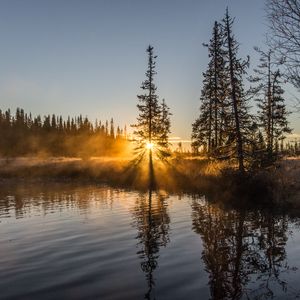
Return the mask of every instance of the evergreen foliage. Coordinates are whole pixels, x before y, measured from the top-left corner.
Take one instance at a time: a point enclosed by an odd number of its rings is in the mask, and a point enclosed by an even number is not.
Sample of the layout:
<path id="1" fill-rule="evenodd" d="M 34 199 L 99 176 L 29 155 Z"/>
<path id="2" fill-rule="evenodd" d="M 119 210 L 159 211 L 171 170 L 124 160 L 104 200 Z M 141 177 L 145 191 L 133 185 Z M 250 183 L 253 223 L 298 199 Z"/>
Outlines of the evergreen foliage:
<path id="1" fill-rule="evenodd" d="M 161 114 L 160 127 L 160 131 L 159 129 L 160 135 L 158 140 L 158 144 L 161 154 L 164 156 L 169 155 L 169 147 L 170 145 L 168 139 L 169 135 L 171 131 L 170 130 L 171 125 L 170 118 L 171 112 L 170 114 L 169 108 L 166 103 L 164 98 L 161 104 Z"/>
<path id="2" fill-rule="evenodd" d="M 236 149 L 235 154 L 238 160 L 239 169 L 242 173 L 244 170 L 244 162 L 246 154 L 246 147 L 251 128 L 251 119 L 248 110 L 248 106 L 243 84 L 243 77 L 246 73 L 246 70 L 249 64 L 249 57 L 247 61 L 238 58 L 239 45 L 234 36 L 232 28 L 233 26 L 234 20 L 230 17 L 227 9 L 223 20 L 224 36 L 225 37 L 224 44 L 227 53 L 227 60 L 226 65 L 230 80 L 229 83 L 229 89 L 230 101 L 232 109 L 232 120 L 230 123 L 230 127 L 228 131 L 232 134 L 233 144 Z"/>
<path id="3" fill-rule="evenodd" d="M 208 47 L 210 61 L 209 62 L 207 71 L 203 75 L 203 86 L 200 99 L 201 101 L 200 113 L 199 117 L 193 124 L 192 136 L 193 142 L 193 147 L 203 147 L 208 154 L 213 156 L 217 155 L 217 149 L 222 146 L 226 140 L 228 117 L 228 102 L 226 98 L 226 94 L 228 85 L 228 78 L 225 67 L 225 52 L 223 48 L 223 34 L 221 26 L 218 22 L 215 22 L 213 30 L 213 36 L 209 44 L 204 46 Z"/>
<path id="4" fill-rule="evenodd" d="M 250 60 L 238 59 L 238 53 L 239 45 L 234 36 L 232 31 L 233 21 L 227 10 L 225 17 L 222 21 L 222 24 L 215 22 L 213 30 L 213 35 L 208 46 L 209 56 L 210 59 L 207 70 L 203 75 L 203 88 L 201 94 L 201 99 L 200 114 L 192 126 L 192 148 L 200 147 L 212 157 L 226 159 L 237 159 L 240 171 L 243 172 L 245 159 L 251 155 L 250 146 L 252 140 L 251 131 L 254 125 L 253 120 L 248 111 L 248 99 L 244 90 L 243 79 Z"/>
<path id="5" fill-rule="evenodd" d="M 169 149 L 168 136 L 170 132 L 170 114 L 169 109 L 164 100 L 160 104 L 159 102 L 157 93 L 157 88 L 154 82 L 154 78 L 157 73 L 155 69 L 156 65 L 155 59 L 158 57 L 154 55 L 153 48 L 150 44 L 146 51 L 148 55 L 148 67 L 146 73 L 145 72 L 146 78 L 142 83 L 141 88 L 144 93 L 137 96 L 139 101 L 137 105 L 139 112 L 137 119 L 137 123 L 133 125 L 134 129 L 134 134 L 137 139 L 138 145 L 137 150 L 145 149 L 147 144 L 153 144 L 159 156 L 169 155 Z"/>
<path id="6" fill-rule="evenodd" d="M 254 69 L 255 76 L 250 77 L 250 82 L 256 84 L 251 88 L 251 92 L 258 103 L 258 119 L 259 125 L 263 133 L 263 136 L 266 142 L 266 158 L 270 163 L 276 158 L 279 149 L 276 145 L 285 138 L 285 133 L 291 133 L 291 130 L 288 126 L 287 117 L 288 113 L 286 109 L 283 96 L 284 92 L 281 86 L 281 74 L 279 70 L 274 68 L 274 64 L 272 60 L 272 51 L 265 52 L 257 48 L 255 48 L 260 55 L 260 63 L 256 69 Z"/>
<path id="7" fill-rule="evenodd" d="M 15 115 L 12 115 L 10 110 L 3 112 L 0 109 L 0 156 L 5 157 L 36 155 L 63 156 L 82 157 L 86 158 L 91 156 L 114 155 L 120 154 L 124 149 L 128 143 L 121 129 L 117 138 L 114 134 L 114 124 L 112 119 L 109 134 L 104 125 L 96 120 L 95 124 L 92 124 L 88 118 L 80 116 L 72 118 L 68 117 L 66 121 L 61 116 L 51 115 L 47 115 L 42 118 L 40 115 L 34 117 L 30 114 L 25 113 L 23 109 L 17 108 Z"/>

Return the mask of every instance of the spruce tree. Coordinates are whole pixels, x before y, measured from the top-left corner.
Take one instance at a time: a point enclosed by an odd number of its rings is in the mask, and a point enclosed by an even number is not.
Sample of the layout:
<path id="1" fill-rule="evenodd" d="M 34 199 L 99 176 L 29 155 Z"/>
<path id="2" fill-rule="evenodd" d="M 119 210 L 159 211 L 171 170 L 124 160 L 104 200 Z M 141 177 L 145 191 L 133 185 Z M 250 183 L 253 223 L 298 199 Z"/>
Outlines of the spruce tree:
<path id="1" fill-rule="evenodd" d="M 165 101 L 165 99 L 163 99 L 161 105 L 161 110 L 160 129 L 160 135 L 157 142 L 159 147 L 158 146 L 159 153 L 162 157 L 171 155 L 170 154 L 169 149 L 169 137 L 171 124 L 170 119 L 171 114 L 167 105 Z"/>
<path id="2" fill-rule="evenodd" d="M 201 93 L 201 99 L 200 114 L 197 120 L 193 123 L 192 138 L 194 147 L 203 146 L 209 154 L 213 154 L 216 149 L 224 143 L 226 131 L 226 113 L 228 105 L 226 102 L 226 93 L 228 82 L 225 70 L 225 63 L 223 45 L 223 38 L 222 29 L 219 23 L 215 22 L 214 24 L 212 37 L 209 44 L 204 46 L 208 47 L 210 61 L 209 62 L 207 71 L 203 75 L 203 87 Z"/>
<path id="3" fill-rule="evenodd" d="M 277 146 L 279 142 L 285 139 L 285 134 L 292 132 L 292 129 L 288 127 L 288 122 L 287 117 L 289 113 L 286 108 L 284 97 L 283 98 L 284 91 L 281 86 L 281 80 L 280 82 L 281 75 L 279 69 L 274 75 L 272 82 L 272 107 L 271 111 L 272 111 L 271 134 L 271 144 L 274 149 L 274 141 Z M 276 147 L 275 152 L 276 156 L 278 153 L 278 147 Z"/>
<path id="4" fill-rule="evenodd" d="M 267 157 L 270 163 L 275 157 L 273 155 L 277 153 L 276 148 L 278 141 L 285 138 L 284 134 L 292 132 L 288 126 L 287 117 L 288 114 L 285 107 L 283 95 L 285 91 L 281 88 L 281 84 L 280 80 L 281 76 L 279 69 L 273 70 L 275 64 L 272 60 L 272 51 L 265 52 L 257 48 L 254 49 L 260 54 L 260 63 L 256 69 L 254 69 L 255 76 L 250 77 L 249 80 L 256 85 L 251 88 L 251 92 L 258 104 L 259 111 L 258 112 L 258 116 L 259 124 L 264 134 L 266 142 Z"/>
<path id="5" fill-rule="evenodd" d="M 200 147 L 203 147 L 203 150 L 209 154 L 211 152 L 212 126 L 213 121 L 212 116 L 213 116 L 212 111 L 212 100 L 211 95 L 208 91 L 211 85 L 209 81 L 207 83 L 207 79 L 210 76 L 205 76 L 207 74 L 204 74 L 204 80 L 203 79 L 204 86 L 201 92 L 201 99 L 200 114 L 199 116 L 192 125 L 192 146 L 197 149 Z M 205 96 L 208 95 L 208 97 Z"/>
<path id="6" fill-rule="evenodd" d="M 249 58 L 246 62 L 238 57 L 239 45 L 234 36 L 232 28 L 233 26 L 234 20 L 230 17 L 227 8 L 224 20 L 223 21 L 224 39 L 224 45 L 227 53 L 226 66 L 229 77 L 229 87 L 230 103 L 232 110 L 231 126 L 228 129 L 232 137 L 236 155 L 238 160 L 239 171 L 243 173 L 245 168 L 244 164 L 246 152 L 247 139 L 247 135 L 249 135 L 251 120 L 248 110 L 247 101 L 243 85 L 243 77 L 246 73 L 246 70 L 249 64 Z"/>
<path id="7" fill-rule="evenodd" d="M 134 133 L 137 139 L 138 145 L 137 149 L 146 149 L 148 146 L 150 155 L 152 155 L 152 147 L 160 152 L 159 154 L 163 154 L 168 147 L 168 136 L 170 129 L 169 109 L 164 101 L 161 105 L 158 100 L 157 89 L 154 80 L 156 73 L 155 69 L 156 65 L 155 59 L 158 57 L 154 55 L 153 48 L 150 44 L 146 51 L 148 55 L 148 67 L 145 74 L 146 78 L 142 83 L 141 88 L 144 92 L 137 96 L 139 101 L 137 105 L 139 112 L 136 124 L 131 126 L 135 128 Z"/>
<path id="8" fill-rule="evenodd" d="M 115 138 L 115 135 L 114 122 L 113 118 L 111 118 L 110 125 L 110 136 L 111 138 Z"/>

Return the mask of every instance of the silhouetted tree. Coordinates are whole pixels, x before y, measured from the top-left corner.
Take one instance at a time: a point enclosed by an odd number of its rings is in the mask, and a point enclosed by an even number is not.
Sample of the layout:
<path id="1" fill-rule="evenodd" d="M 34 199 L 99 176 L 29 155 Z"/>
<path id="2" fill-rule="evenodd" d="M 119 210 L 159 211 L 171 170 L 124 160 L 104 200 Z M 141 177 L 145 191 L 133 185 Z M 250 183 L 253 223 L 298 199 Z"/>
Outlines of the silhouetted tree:
<path id="1" fill-rule="evenodd" d="M 110 125 L 110 137 L 113 138 L 115 137 L 114 122 L 113 118 L 111 118 Z"/>
<path id="2" fill-rule="evenodd" d="M 283 95 L 284 92 L 280 85 L 280 71 L 277 69 L 273 70 L 274 63 L 272 60 L 272 51 L 265 52 L 257 48 L 255 48 L 260 55 L 260 63 L 257 69 L 254 69 L 256 76 L 250 77 L 250 81 L 256 84 L 256 86 L 250 90 L 255 96 L 256 100 L 258 101 L 259 113 L 258 117 L 260 125 L 264 133 L 268 157 L 269 160 L 274 160 L 273 156 L 276 142 L 280 139 L 280 140 L 285 138 L 284 133 L 290 133 L 291 131 L 288 126 L 287 115 L 288 114 L 285 107 Z"/>
<path id="3" fill-rule="evenodd" d="M 286 70 L 286 74 L 289 80 L 296 88 L 300 88 L 300 0 L 267 0 L 266 8 L 267 16 L 268 16 L 270 33 L 268 36 L 268 43 L 271 49 L 275 52 L 278 64 L 284 64 Z"/>
<path id="4" fill-rule="evenodd" d="M 108 136 L 109 135 L 109 131 L 108 126 L 109 128 L 108 122 L 106 119 L 105 126 L 105 135 Z"/>
<path id="5" fill-rule="evenodd" d="M 162 156 L 167 156 L 170 154 L 169 151 L 169 135 L 171 131 L 170 130 L 171 125 L 170 118 L 171 113 L 169 112 L 169 108 L 166 103 L 164 98 L 161 104 L 161 116 L 159 132 L 160 133 L 158 139 L 157 143 L 159 147 L 159 151 Z"/>
<path id="6" fill-rule="evenodd" d="M 210 79 L 208 75 L 209 71 L 204 74 L 204 86 L 201 92 L 201 99 L 200 114 L 199 116 L 192 125 L 192 145 L 197 148 L 203 146 L 205 150 L 210 154 L 212 146 L 211 144 L 212 135 L 213 113 L 212 100 L 211 93 L 209 89 L 212 83 L 210 81 L 206 82 L 207 78 Z M 207 96 L 206 98 L 206 94 L 208 94 Z"/>
<path id="7" fill-rule="evenodd" d="M 234 36 L 232 29 L 234 20 L 230 17 L 227 8 L 224 20 L 223 21 L 224 39 L 224 45 L 227 52 L 226 68 L 227 68 L 230 80 L 229 83 L 229 89 L 232 111 L 232 118 L 230 134 L 231 134 L 236 148 L 236 152 L 238 160 L 240 172 L 244 172 L 245 148 L 247 141 L 247 134 L 250 128 L 250 117 L 248 112 L 247 101 L 244 90 L 243 83 L 243 75 L 246 74 L 246 69 L 249 63 L 249 59 L 246 61 L 238 58 L 238 53 L 239 45 Z"/>
<path id="8" fill-rule="evenodd" d="M 137 137 L 140 143 L 140 147 L 145 147 L 146 142 L 150 144 L 157 142 L 160 138 L 160 131 L 161 109 L 156 92 L 157 89 L 154 83 L 154 76 L 156 75 L 155 66 L 155 61 L 156 57 L 153 52 L 153 47 L 149 45 L 146 51 L 148 55 L 148 67 L 146 73 L 146 80 L 142 82 L 141 89 L 145 92 L 142 94 L 137 96 L 139 101 L 137 106 L 139 111 L 139 115 L 137 119 L 137 124 L 133 125 L 135 129 L 134 133 Z"/>
<path id="9" fill-rule="evenodd" d="M 200 115 L 196 121 L 192 124 L 192 133 L 193 145 L 204 146 L 209 154 L 224 142 L 224 133 L 226 133 L 226 107 L 229 106 L 225 103 L 226 99 L 226 94 L 228 82 L 225 70 L 225 61 L 224 57 L 225 53 L 223 47 L 223 34 L 219 23 L 215 22 L 213 29 L 213 35 L 209 44 L 204 46 L 208 47 L 210 61 L 208 66 L 208 70 L 203 74 L 204 79 L 203 82 L 203 86 L 200 101 L 201 99 Z"/>
<path id="10" fill-rule="evenodd" d="M 40 153 L 56 156 L 78 156 L 88 158 L 89 156 L 114 155 L 123 151 L 126 147 L 127 142 L 121 134 L 116 138 L 114 134 L 114 126 L 112 121 L 111 131 L 109 135 L 106 132 L 104 126 L 96 122 L 94 127 L 87 117 L 82 118 L 82 116 L 71 118 L 68 116 L 67 121 L 64 121 L 62 116 L 50 115 L 44 116 L 43 119 L 39 115 L 33 118 L 31 114 L 26 114 L 23 109 L 17 108 L 15 116 L 11 116 L 10 109 L 5 112 L 0 111 L 0 134 L 1 138 L 0 147 L 0 156 L 7 156 L 34 155 Z"/>

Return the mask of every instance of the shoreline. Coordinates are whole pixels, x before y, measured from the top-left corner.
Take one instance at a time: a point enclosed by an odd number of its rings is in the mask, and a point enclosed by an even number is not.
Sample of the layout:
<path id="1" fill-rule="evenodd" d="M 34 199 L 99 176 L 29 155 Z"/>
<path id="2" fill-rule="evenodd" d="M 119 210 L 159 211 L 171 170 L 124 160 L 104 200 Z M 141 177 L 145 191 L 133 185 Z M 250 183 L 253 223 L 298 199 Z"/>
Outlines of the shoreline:
<path id="1" fill-rule="evenodd" d="M 284 159 L 278 162 L 270 169 L 248 173 L 241 178 L 227 163 L 210 161 L 206 159 L 192 158 L 181 158 L 175 157 L 164 163 L 154 162 L 155 185 L 150 188 L 165 190 L 170 193 L 204 194 L 213 201 L 229 205 L 245 207 L 263 207 L 269 205 L 282 207 L 289 206 L 300 212 L 300 158 Z M 51 157 L 47 158 L 31 157 L 20 157 L 16 158 L 0 158 L 0 185 L 24 183 L 28 182 L 43 183 L 48 182 L 53 183 L 99 184 L 119 188 L 131 189 L 144 191 L 149 189 L 149 178 L 148 165 L 144 163 L 136 164 L 129 158 L 107 157 L 92 158 L 88 160 L 83 160 L 79 158 Z"/>

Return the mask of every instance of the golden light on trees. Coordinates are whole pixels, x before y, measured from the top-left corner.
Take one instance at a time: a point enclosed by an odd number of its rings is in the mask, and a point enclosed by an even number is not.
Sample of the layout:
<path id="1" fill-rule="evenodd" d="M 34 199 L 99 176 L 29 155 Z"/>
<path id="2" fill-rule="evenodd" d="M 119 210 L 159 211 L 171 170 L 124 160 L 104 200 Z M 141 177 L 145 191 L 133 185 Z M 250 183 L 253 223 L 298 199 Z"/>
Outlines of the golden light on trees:
<path id="1" fill-rule="evenodd" d="M 152 162 L 152 155 L 157 158 L 164 159 L 168 156 L 170 156 L 170 152 L 168 140 L 168 136 L 170 132 L 170 115 L 169 108 L 164 99 L 160 102 L 156 92 L 157 88 L 154 82 L 154 78 L 156 74 L 155 67 L 156 63 L 155 61 L 156 57 L 153 48 L 150 44 L 146 51 L 148 55 L 148 61 L 146 74 L 146 80 L 142 81 L 141 89 L 143 90 L 141 94 L 137 96 L 139 102 L 137 106 L 139 111 L 139 114 L 137 118 L 137 123 L 132 125 L 135 129 L 133 133 L 136 139 L 137 145 L 135 152 L 137 153 L 137 157 L 142 157 L 147 151 L 149 154 L 149 158 Z"/>

